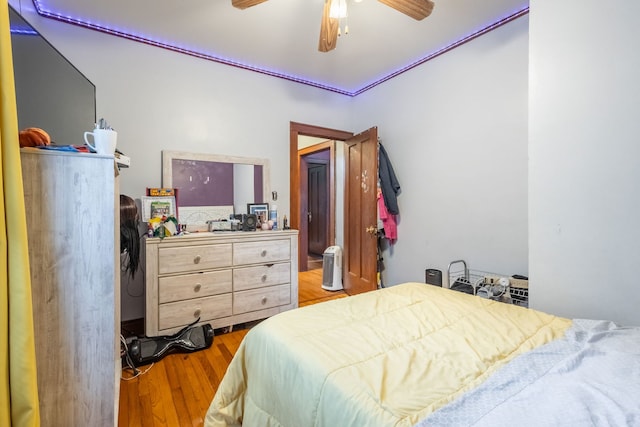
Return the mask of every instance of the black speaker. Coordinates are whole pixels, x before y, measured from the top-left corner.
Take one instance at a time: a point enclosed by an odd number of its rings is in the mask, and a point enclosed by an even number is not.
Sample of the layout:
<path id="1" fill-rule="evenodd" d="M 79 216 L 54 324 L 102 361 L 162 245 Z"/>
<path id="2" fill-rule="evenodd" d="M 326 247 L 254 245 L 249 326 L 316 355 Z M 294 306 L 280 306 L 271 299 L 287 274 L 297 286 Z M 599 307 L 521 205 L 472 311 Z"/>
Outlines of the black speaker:
<path id="1" fill-rule="evenodd" d="M 244 219 L 243 228 L 244 231 L 256 231 L 257 225 L 257 216 L 254 214 L 247 214 Z"/>
<path id="2" fill-rule="evenodd" d="M 442 273 L 440 270 L 434 269 L 426 269 L 425 272 L 425 283 L 437 286 L 442 287 Z"/>

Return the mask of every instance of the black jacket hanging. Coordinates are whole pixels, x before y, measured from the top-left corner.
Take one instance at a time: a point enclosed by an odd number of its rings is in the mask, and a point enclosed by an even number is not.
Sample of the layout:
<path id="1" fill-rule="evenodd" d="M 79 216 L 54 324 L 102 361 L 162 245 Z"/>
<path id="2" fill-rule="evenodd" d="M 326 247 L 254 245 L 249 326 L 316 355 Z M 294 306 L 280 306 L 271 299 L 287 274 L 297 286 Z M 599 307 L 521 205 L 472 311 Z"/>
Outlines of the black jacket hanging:
<path id="1" fill-rule="evenodd" d="M 379 176 L 382 193 L 385 205 L 389 213 L 396 215 L 400 214 L 397 201 L 397 196 L 400 191 L 400 185 L 397 179 L 391 163 L 385 150 L 382 144 L 378 142 L 379 152 Z"/>

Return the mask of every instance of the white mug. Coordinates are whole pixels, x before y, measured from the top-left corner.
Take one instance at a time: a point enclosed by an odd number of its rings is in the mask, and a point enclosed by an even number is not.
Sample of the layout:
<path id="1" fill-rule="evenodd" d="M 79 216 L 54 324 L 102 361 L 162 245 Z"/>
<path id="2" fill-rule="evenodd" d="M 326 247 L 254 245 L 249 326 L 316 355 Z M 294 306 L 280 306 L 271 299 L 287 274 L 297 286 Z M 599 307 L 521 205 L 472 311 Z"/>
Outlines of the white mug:
<path id="1" fill-rule="evenodd" d="M 84 133 L 84 141 L 88 146 L 99 154 L 104 154 L 113 155 L 115 152 L 117 141 L 117 132 L 109 129 L 95 129 L 90 132 L 88 131 Z M 90 143 L 89 138 L 90 134 L 93 140 L 93 144 Z"/>

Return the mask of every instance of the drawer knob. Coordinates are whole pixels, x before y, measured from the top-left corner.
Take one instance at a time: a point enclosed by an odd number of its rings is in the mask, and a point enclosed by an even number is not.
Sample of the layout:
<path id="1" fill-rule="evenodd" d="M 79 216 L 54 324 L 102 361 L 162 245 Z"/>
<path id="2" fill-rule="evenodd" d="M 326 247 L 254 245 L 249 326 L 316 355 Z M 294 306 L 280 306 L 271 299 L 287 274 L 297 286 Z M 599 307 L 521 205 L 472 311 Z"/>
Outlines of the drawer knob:
<path id="1" fill-rule="evenodd" d="M 194 287 L 194 292 L 199 292 L 201 289 L 201 284 L 196 284 Z"/>
<path id="2" fill-rule="evenodd" d="M 193 260 L 194 264 L 198 264 L 200 262 L 201 258 L 201 256 L 200 255 L 196 255 Z"/>
<path id="3" fill-rule="evenodd" d="M 265 305 L 267 302 L 267 297 L 262 297 L 261 302 L 262 305 Z"/>
<path id="4" fill-rule="evenodd" d="M 199 318 L 201 314 L 201 310 L 200 309 L 196 309 L 194 312 L 193 317 L 195 318 Z"/>
<path id="5" fill-rule="evenodd" d="M 265 257 L 267 254 L 267 250 L 263 250 L 261 253 L 261 257 Z"/>
<path id="6" fill-rule="evenodd" d="M 261 278 L 261 280 L 263 283 L 266 282 L 267 278 L 267 276 L 265 273 Z"/>

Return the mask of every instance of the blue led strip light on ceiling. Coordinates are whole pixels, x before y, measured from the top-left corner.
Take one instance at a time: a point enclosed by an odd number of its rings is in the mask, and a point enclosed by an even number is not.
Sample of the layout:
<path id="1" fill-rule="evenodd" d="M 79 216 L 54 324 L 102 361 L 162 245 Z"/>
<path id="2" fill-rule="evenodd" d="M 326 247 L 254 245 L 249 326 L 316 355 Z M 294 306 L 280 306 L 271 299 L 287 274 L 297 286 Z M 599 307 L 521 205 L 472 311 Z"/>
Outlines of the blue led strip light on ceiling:
<path id="1" fill-rule="evenodd" d="M 432 53 L 372 82 L 353 92 L 291 75 L 235 61 L 210 54 L 194 51 L 144 37 L 104 27 L 81 19 L 63 15 L 45 8 L 42 0 L 32 0 L 38 14 L 44 17 L 113 35 L 195 57 L 271 76 L 341 94 L 354 97 L 380 84 L 474 39 L 516 19 L 529 13 L 529 7 L 524 8 Z"/>

